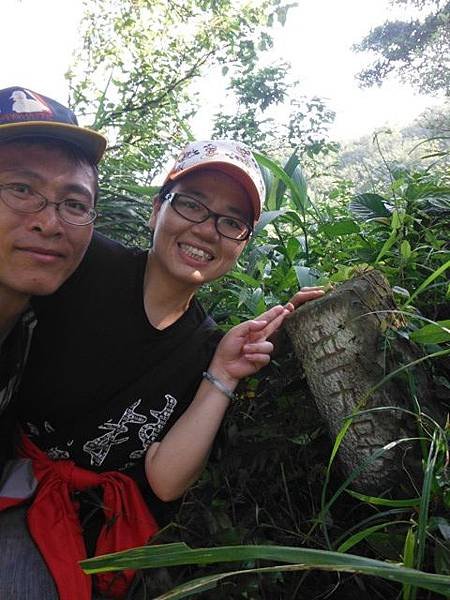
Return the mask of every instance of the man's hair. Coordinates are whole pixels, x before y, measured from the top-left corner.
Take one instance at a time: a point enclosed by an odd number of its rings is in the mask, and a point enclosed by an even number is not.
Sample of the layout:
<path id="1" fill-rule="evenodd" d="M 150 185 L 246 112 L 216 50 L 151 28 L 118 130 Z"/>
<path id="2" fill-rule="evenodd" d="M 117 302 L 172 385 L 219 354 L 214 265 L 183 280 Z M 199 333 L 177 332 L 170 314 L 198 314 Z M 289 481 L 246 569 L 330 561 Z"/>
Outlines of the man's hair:
<path id="1" fill-rule="evenodd" d="M 99 174 L 97 164 L 90 159 L 79 147 L 63 140 L 44 137 L 25 137 L 11 138 L 0 142 L 0 147 L 11 145 L 17 145 L 25 147 L 41 147 L 47 149 L 56 149 L 60 151 L 76 165 L 87 166 L 91 168 L 94 178 L 94 206 L 97 202 L 99 194 Z"/>
<path id="2" fill-rule="evenodd" d="M 168 180 L 159 190 L 158 195 L 159 199 L 161 202 L 165 200 L 166 195 L 171 191 L 177 182 Z"/>

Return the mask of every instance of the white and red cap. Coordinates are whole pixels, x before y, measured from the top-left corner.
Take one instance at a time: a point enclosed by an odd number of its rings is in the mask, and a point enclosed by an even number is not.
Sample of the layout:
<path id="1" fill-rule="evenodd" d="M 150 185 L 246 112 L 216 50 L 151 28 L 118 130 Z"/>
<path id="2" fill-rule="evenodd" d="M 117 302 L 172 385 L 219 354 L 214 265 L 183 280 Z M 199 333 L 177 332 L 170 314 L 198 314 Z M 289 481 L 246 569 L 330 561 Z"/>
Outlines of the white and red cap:
<path id="1" fill-rule="evenodd" d="M 163 185 L 171 181 L 175 181 L 188 174 L 201 169 L 212 169 L 226 173 L 241 184 L 248 194 L 253 208 L 254 223 L 258 222 L 265 199 L 265 185 L 261 171 L 250 149 L 243 143 L 230 140 L 207 140 L 189 143 L 182 151 L 166 178 Z"/>

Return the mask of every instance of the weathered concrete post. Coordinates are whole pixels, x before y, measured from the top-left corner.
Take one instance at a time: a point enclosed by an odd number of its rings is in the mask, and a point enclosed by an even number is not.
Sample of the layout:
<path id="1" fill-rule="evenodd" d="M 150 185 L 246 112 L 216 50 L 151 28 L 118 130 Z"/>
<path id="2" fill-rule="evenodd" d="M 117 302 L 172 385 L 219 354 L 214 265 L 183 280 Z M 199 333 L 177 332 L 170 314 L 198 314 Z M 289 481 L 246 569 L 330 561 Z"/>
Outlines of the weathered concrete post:
<path id="1" fill-rule="evenodd" d="M 302 306 L 286 320 L 286 330 L 297 356 L 301 362 L 309 385 L 320 413 L 326 422 L 334 439 L 342 427 L 344 418 L 350 415 L 366 399 L 363 409 L 394 406 L 411 409 L 411 405 L 398 381 L 391 380 L 370 396 L 369 392 L 391 369 L 386 364 L 386 349 L 383 345 L 383 333 L 393 314 L 384 312 L 395 308 L 391 290 L 387 282 L 379 272 L 373 270 L 341 285 L 337 289 L 320 299 Z M 340 447 L 338 456 L 345 475 L 349 475 L 362 461 L 390 442 L 415 435 L 412 419 L 400 411 L 388 410 L 374 412 L 355 418 Z M 353 489 L 376 494 L 394 484 L 407 479 L 404 470 L 412 467 L 409 463 L 410 452 L 406 442 L 386 452 L 365 469 L 352 484 Z"/>

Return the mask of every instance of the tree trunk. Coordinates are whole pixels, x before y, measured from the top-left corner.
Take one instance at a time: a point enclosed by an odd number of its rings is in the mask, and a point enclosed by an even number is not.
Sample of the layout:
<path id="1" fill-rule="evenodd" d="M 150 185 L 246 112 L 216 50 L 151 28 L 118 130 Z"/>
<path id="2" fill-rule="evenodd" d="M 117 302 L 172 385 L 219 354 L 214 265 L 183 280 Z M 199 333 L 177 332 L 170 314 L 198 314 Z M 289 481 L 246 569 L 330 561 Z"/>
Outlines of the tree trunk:
<path id="1" fill-rule="evenodd" d="M 420 464 L 420 457 L 413 447 L 418 445 L 407 441 L 384 451 L 380 450 L 392 442 L 417 436 L 415 420 L 400 409 L 414 410 L 405 376 L 392 379 L 373 392 L 373 388 L 390 372 L 402 364 L 407 364 L 417 357 L 412 346 L 395 335 L 385 336 L 386 329 L 400 318 L 398 313 L 391 313 L 395 306 L 390 287 L 381 274 L 373 270 L 341 285 L 334 291 L 320 299 L 302 306 L 286 320 L 286 330 L 302 366 L 319 411 L 326 423 L 334 440 L 343 426 L 345 418 L 356 412 L 383 407 L 391 408 L 355 416 L 339 448 L 338 458 L 345 475 L 349 476 L 365 462 L 364 469 L 349 486 L 362 492 L 376 495 L 395 484 L 400 495 L 411 493 L 411 489 L 399 490 L 402 483 L 411 482 Z M 424 371 L 415 369 L 414 374 L 419 402 L 427 402 L 427 379 Z M 381 451 L 380 456 L 373 458 L 376 451 Z M 391 361 L 393 350 L 395 354 L 395 362 Z"/>

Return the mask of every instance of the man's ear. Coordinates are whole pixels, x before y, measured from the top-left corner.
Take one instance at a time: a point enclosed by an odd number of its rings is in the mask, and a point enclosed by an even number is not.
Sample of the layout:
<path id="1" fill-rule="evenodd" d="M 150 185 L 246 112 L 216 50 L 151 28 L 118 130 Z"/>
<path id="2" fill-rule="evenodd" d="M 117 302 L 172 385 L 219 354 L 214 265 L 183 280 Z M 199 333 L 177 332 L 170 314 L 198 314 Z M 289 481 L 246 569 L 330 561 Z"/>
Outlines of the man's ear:
<path id="1" fill-rule="evenodd" d="M 152 200 L 152 210 L 148 223 L 148 227 L 152 230 L 154 230 L 156 225 L 158 213 L 159 213 L 162 203 L 161 199 L 160 199 L 159 195 L 155 195 Z"/>

